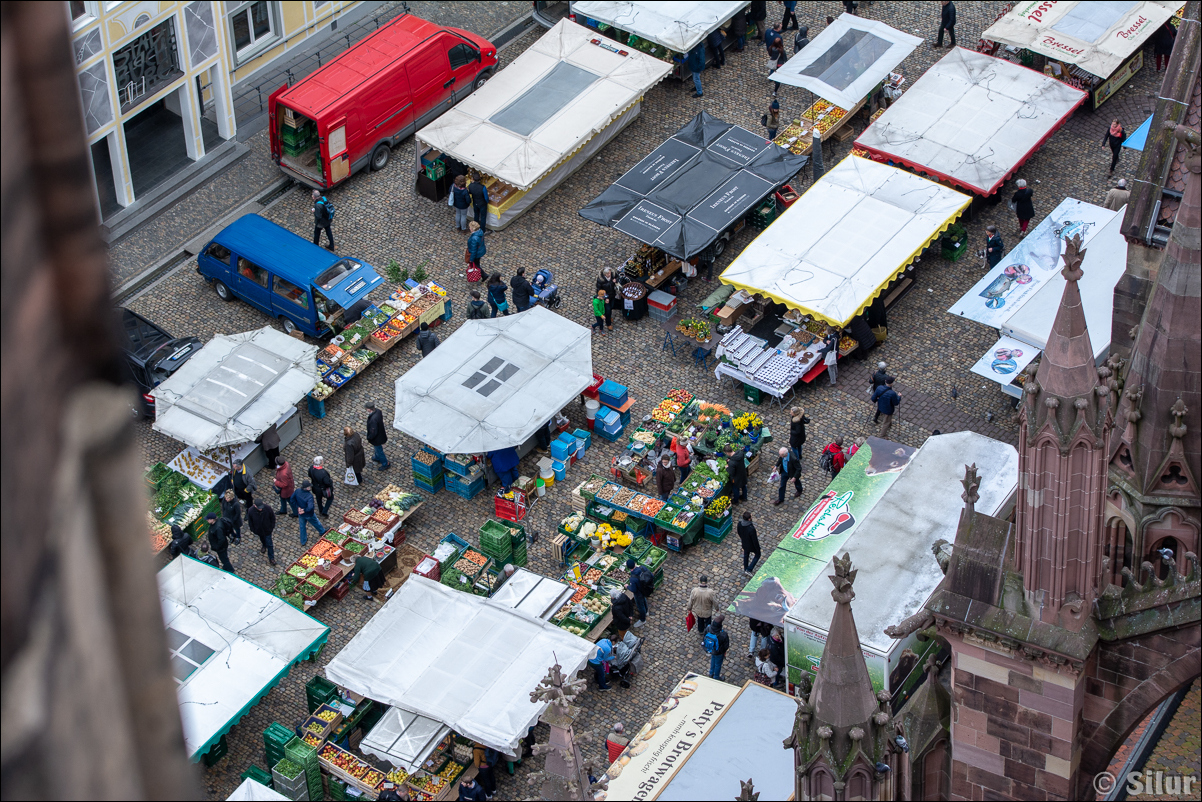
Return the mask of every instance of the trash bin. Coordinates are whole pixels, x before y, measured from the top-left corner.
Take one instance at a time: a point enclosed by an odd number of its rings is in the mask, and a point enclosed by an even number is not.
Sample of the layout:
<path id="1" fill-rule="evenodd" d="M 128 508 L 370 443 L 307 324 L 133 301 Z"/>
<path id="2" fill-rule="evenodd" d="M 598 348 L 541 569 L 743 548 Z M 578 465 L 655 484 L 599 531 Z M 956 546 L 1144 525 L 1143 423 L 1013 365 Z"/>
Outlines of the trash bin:
<path id="1" fill-rule="evenodd" d="M 631 321 L 639 319 L 647 315 L 647 304 L 648 288 L 644 283 L 631 281 L 626 284 L 619 290 L 621 311 L 624 318 Z"/>

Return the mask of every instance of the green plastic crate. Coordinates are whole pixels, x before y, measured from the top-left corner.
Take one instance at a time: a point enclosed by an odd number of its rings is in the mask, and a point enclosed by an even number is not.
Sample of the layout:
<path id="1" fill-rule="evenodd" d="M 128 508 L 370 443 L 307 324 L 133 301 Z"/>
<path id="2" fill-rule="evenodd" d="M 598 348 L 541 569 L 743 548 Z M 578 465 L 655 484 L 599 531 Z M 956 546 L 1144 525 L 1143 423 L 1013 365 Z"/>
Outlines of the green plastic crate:
<path id="1" fill-rule="evenodd" d="M 213 745 L 210 749 L 202 758 L 202 762 L 206 767 L 210 767 L 214 765 L 228 754 L 228 743 L 225 735 L 223 735 L 216 744 Z"/>
<path id="2" fill-rule="evenodd" d="M 272 774 L 259 766 L 253 765 L 240 774 L 240 779 L 245 780 L 250 779 L 268 788 L 274 788 Z"/>
<path id="3" fill-rule="evenodd" d="M 315 676 L 306 683 L 306 695 L 310 714 L 314 713 L 321 705 L 328 703 L 337 696 L 338 690 L 336 685 L 320 676 Z"/>
<path id="4" fill-rule="evenodd" d="M 285 748 L 285 756 L 289 759 L 301 766 L 307 768 L 318 765 L 317 750 L 298 737 L 294 737 Z"/>

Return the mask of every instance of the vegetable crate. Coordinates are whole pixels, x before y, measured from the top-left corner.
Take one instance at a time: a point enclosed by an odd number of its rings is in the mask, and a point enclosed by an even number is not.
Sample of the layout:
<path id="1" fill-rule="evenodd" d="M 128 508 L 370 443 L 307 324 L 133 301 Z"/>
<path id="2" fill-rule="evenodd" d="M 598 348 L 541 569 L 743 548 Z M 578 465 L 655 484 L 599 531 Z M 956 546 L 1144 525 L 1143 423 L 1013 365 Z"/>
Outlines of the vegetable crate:
<path id="1" fill-rule="evenodd" d="M 455 474 L 461 477 L 469 477 L 473 469 L 477 464 L 475 460 L 469 457 L 462 455 L 447 455 L 443 461 L 443 467 L 445 471 Z"/>
<path id="2" fill-rule="evenodd" d="M 434 494 L 440 491 L 444 488 L 445 484 L 444 476 L 440 474 L 435 481 L 428 481 L 415 474 L 413 478 L 415 487 L 429 493 Z"/>
<path id="3" fill-rule="evenodd" d="M 715 523 L 711 523 L 709 519 L 705 519 L 703 534 L 708 537 L 716 537 L 720 539 L 712 542 L 717 542 L 728 533 L 732 527 L 733 516 L 727 515 L 719 522 Z"/>
<path id="4" fill-rule="evenodd" d="M 444 484 L 447 489 L 465 499 L 471 500 L 484 489 L 485 482 L 483 473 L 479 473 L 470 480 L 452 473 L 444 473 L 443 478 Z"/>
<path id="5" fill-rule="evenodd" d="M 708 524 L 703 531 L 703 538 L 708 541 L 714 543 L 721 543 L 730 531 L 730 527 L 727 527 L 725 531 L 719 532 L 712 532 Z"/>
<path id="6" fill-rule="evenodd" d="M 415 477 L 420 477 L 431 483 L 442 477 L 443 473 L 443 461 L 439 460 L 432 464 L 427 464 L 412 457 L 411 462 L 412 469 Z"/>

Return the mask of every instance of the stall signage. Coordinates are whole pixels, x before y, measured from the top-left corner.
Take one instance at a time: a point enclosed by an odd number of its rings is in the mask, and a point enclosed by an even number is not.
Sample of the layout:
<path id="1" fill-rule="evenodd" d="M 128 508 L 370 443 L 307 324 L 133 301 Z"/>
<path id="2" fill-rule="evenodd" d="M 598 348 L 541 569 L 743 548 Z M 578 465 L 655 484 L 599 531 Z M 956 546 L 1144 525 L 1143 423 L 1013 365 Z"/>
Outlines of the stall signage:
<path id="1" fill-rule="evenodd" d="M 681 217 L 667 209 L 643 199 L 615 225 L 618 230 L 644 242 L 656 242 L 670 229 L 680 223 Z"/>
<path id="2" fill-rule="evenodd" d="M 745 214 L 755 202 L 764 197 L 771 189 L 771 184 L 765 180 L 748 172 L 739 172 L 730 178 L 689 214 L 689 219 L 702 223 L 719 232 L 724 230 Z"/>
<path id="3" fill-rule="evenodd" d="M 1093 106 L 1095 110 L 1114 94 L 1120 88 L 1137 72 L 1143 67 L 1144 50 L 1140 49 L 1135 52 L 1133 57 L 1126 62 L 1114 73 L 1093 91 Z"/>
<path id="4" fill-rule="evenodd" d="M 616 184 L 645 196 L 667 179 L 677 174 L 687 162 L 702 151 L 698 148 L 675 138 L 665 142 L 619 178 Z"/>
<path id="5" fill-rule="evenodd" d="M 816 502 L 806 514 L 793 534 L 793 539 L 819 540 L 831 535 L 839 534 L 854 527 L 857 520 L 848 507 L 855 494 L 850 490 L 841 494 L 829 490 Z"/>
<path id="6" fill-rule="evenodd" d="M 739 692 L 738 687 L 690 673 L 677 686 L 607 771 L 609 783 L 607 796 L 611 799 L 653 800 L 668 783 Z"/>
<path id="7" fill-rule="evenodd" d="M 716 155 L 724 157 L 740 167 L 745 166 L 766 149 L 770 145 L 763 136 L 754 133 L 738 126 L 734 126 L 709 146 L 708 151 Z"/>

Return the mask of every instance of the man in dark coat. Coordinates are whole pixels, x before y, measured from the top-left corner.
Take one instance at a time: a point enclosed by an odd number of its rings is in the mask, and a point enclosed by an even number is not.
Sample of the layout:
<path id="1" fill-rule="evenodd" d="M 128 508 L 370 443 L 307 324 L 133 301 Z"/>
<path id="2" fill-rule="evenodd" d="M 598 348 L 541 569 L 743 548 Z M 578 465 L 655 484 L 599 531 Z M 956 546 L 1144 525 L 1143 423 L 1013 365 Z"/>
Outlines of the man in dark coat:
<path id="1" fill-rule="evenodd" d="M 695 89 L 694 97 L 703 97 L 703 90 L 701 76 L 706 64 L 706 47 L 703 41 L 690 50 L 686 56 L 685 63 L 687 68 L 691 74 Z"/>
<path id="2" fill-rule="evenodd" d="M 874 392 L 872 399 L 877 405 L 878 414 L 886 416 L 878 435 L 881 439 L 887 439 L 892 422 L 893 416 L 901 402 L 900 396 L 893 388 L 893 380 L 890 376 L 885 386 L 877 388 Z"/>
<path id="3" fill-rule="evenodd" d="M 808 36 L 808 26 L 801 26 L 795 35 L 794 42 L 794 56 L 810 43 Z"/>
<path id="4" fill-rule="evenodd" d="M 810 421 L 803 408 L 794 407 L 790 411 L 790 449 L 800 465 L 802 457 L 802 448 L 807 439 L 806 426 Z"/>
<path id="5" fill-rule="evenodd" d="M 659 466 L 656 471 L 656 483 L 657 491 L 661 500 L 666 501 L 670 495 L 675 485 L 675 480 L 676 474 L 671 465 L 671 457 L 666 453 L 662 458 Z"/>
<path id="6" fill-rule="evenodd" d="M 439 338 L 434 332 L 430 330 L 427 322 L 420 323 L 420 330 L 416 339 L 417 346 L 421 353 L 423 358 L 429 355 L 439 344 Z"/>
<path id="7" fill-rule="evenodd" d="M 332 233 L 332 215 L 329 208 L 329 202 L 315 188 L 312 192 L 314 223 L 314 236 L 313 241 L 315 245 L 319 244 L 322 231 L 325 231 L 329 245 L 330 251 L 335 249 Z"/>
<path id="8" fill-rule="evenodd" d="M 332 504 L 334 484 L 331 475 L 324 467 L 323 457 L 317 455 L 313 460 L 313 464 L 308 471 L 308 475 L 311 482 L 319 514 L 328 518 L 328 511 Z"/>
<path id="9" fill-rule="evenodd" d="M 172 557 L 176 557 L 181 555 L 194 556 L 195 552 L 192 545 L 192 539 L 190 535 L 177 525 L 172 524 L 170 528 L 172 538 L 168 546 L 169 552 Z"/>
<path id="10" fill-rule="evenodd" d="M 231 573 L 235 573 L 228 556 L 228 550 L 230 543 L 230 523 L 224 518 L 219 518 L 213 513 L 209 513 L 206 517 L 209 526 L 207 536 L 210 547 L 217 556 L 223 569 Z"/>
<path id="11" fill-rule="evenodd" d="M 711 32 L 706 39 L 706 43 L 713 52 L 712 65 L 714 69 L 720 69 L 725 63 L 725 55 L 724 48 L 725 32 L 720 28 Z"/>
<path id="12" fill-rule="evenodd" d="M 535 293 L 529 282 L 525 276 L 525 266 L 518 268 L 516 273 L 510 282 L 515 307 L 517 312 L 521 312 L 530 308 L 531 304 L 531 298 Z"/>
<path id="13" fill-rule="evenodd" d="M 276 520 L 275 512 L 260 499 L 256 498 L 247 513 L 247 520 L 250 531 L 260 539 L 261 545 L 261 553 L 266 554 L 270 565 L 275 566 L 273 536 Z"/>
<path id="14" fill-rule="evenodd" d="M 250 505 L 254 493 L 257 489 L 257 484 L 253 476 L 246 468 L 242 460 L 237 460 L 233 464 L 232 487 L 237 498 L 246 505 Z"/>
<path id="15" fill-rule="evenodd" d="M 307 524 L 317 528 L 319 537 L 325 534 L 325 527 L 321 524 L 316 515 L 316 503 L 312 491 L 312 483 L 305 479 L 295 494 L 299 515 L 299 530 L 301 547 L 307 546 Z"/>
<path id="16" fill-rule="evenodd" d="M 892 377 L 887 373 L 887 364 L 883 361 L 878 363 L 877 371 L 871 376 L 871 387 L 870 396 L 875 395 L 878 388 L 885 386 Z M 874 417 L 874 424 L 879 424 L 880 413 L 879 408 Z"/>
<path id="17" fill-rule="evenodd" d="M 232 543 L 237 546 L 241 541 L 242 519 L 242 506 L 232 489 L 228 489 L 222 494 L 220 505 L 222 517 L 229 522 L 232 535 Z"/>
<path id="18" fill-rule="evenodd" d="M 756 35 L 757 39 L 762 39 L 765 34 L 765 21 L 767 16 L 766 5 L 766 0 L 752 0 L 747 10 L 747 14 L 746 19 L 749 24 L 754 24 L 756 28 Z"/>
<path id="19" fill-rule="evenodd" d="M 357 483 L 362 484 L 362 474 L 366 464 L 366 459 L 361 436 L 347 425 L 344 429 L 344 453 L 346 466 L 352 469 Z"/>
<path id="20" fill-rule="evenodd" d="M 745 12 L 741 10 L 729 21 L 727 31 L 728 35 L 733 38 L 735 43 L 734 47 L 736 52 L 742 52 L 746 44 L 747 24 L 747 18 Z"/>
<path id="21" fill-rule="evenodd" d="M 362 580 L 367 581 L 368 590 L 363 598 L 370 601 L 376 594 L 379 588 L 383 586 L 385 577 L 380 565 L 372 558 L 361 554 L 355 560 L 354 567 L 347 580 L 353 588 L 357 586 L 357 581 Z"/>
<path id="22" fill-rule="evenodd" d="M 778 452 L 779 456 L 775 467 L 779 474 L 779 482 L 778 499 L 772 504 L 777 505 L 783 504 L 788 480 L 793 480 L 796 491 L 796 497 L 801 497 L 803 488 L 800 478 L 800 461 L 792 456 L 787 448 L 781 447 Z"/>
<path id="23" fill-rule="evenodd" d="M 729 649 L 729 636 L 723 626 L 725 617 L 722 613 L 714 618 L 707 631 L 703 642 L 710 657 L 710 665 L 709 678 L 716 680 L 722 680 L 721 671 L 726 654 Z M 712 652 L 706 645 L 712 635 L 715 642 Z"/>
<path id="24" fill-rule="evenodd" d="M 639 628 L 645 623 L 648 613 L 647 596 L 654 587 L 654 577 L 648 566 L 637 564 L 633 558 L 627 558 L 625 565 L 630 578 L 628 588 L 632 594 L 638 620 L 631 625 L 635 628 Z"/>
<path id="25" fill-rule="evenodd" d="M 744 453 L 741 448 L 737 453 L 729 443 L 723 450 L 726 458 L 727 482 L 728 495 L 730 496 L 732 505 L 747 500 L 747 491 L 748 477 Z"/>
<path id="26" fill-rule="evenodd" d="M 943 47 L 943 42 L 944 32 L 946 31 L 950 38 L 949 48 L 953 48 L 957 45 L 954 30 L 956 19 L 956 10 L 954 4 L 951 0 L 942 0 L 940 27 L 935 47 Z"/>
<path id="27" fill-rule="evenodd" d="M 750 511 L 744 511 L 737 527 L 737 532 L 740 539 L 743 553 L 744 573 L 753 574 L 761 554 L 761 547 L 758 538 L 758 533 L 752 521 L 752 517 Z"/>
<path id="28" fill-rule="evenodd" d="M 474 221 L 478 223 L 482 232 L 486 227 L 487 208 L 489 200 L 487 188 L 483 183 L 480 174 L 473 171 L 471 177 L 471 182 L 467 188 L 471 199 L 474 217 Z"/>
<path id="29" fill-rule="evenodd" d="M 623 639 L 626 632 L 630 629 L 635 616 L 635 609 L 633 600 L 622 590 L 615 588 L 610 593 L 613 626 L 617 631 L 617 640 Z"/>
<path id="30" fill-rule="evenodd" d="M 387 442 L 387 435 L 382 413 L 376 406 L 375 401 L 367 401 L 364 407 L 369 411 L 366 423 L 366 433 L 368 442 L 374 446 L 373 461 L 377 463 L 377 470 L 387 470 L 390 466 L 387 457 L 382 446 Z"/>

